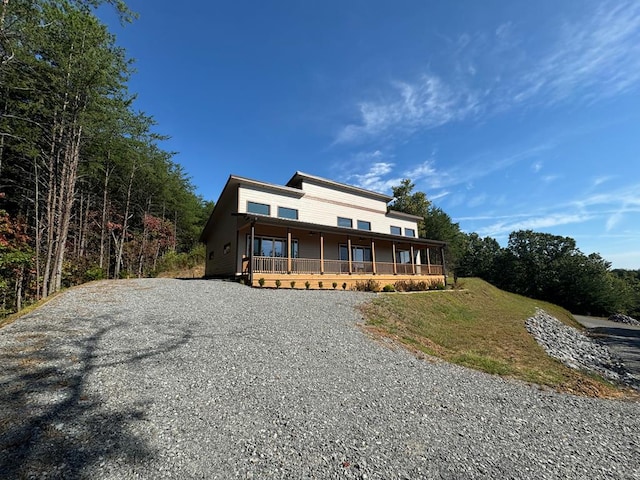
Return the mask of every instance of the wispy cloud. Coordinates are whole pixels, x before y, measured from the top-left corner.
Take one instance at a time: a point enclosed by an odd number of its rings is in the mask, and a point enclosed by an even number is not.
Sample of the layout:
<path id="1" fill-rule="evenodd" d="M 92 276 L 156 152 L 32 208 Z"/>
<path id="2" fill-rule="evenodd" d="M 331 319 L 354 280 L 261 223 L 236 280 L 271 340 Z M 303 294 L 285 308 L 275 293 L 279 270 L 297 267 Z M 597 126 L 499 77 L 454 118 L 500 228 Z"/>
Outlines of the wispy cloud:
<path id="1" fill-rule="evenodd" d="M 350 124 L 341 129 L 338 134 L 335 143 L 348 143 L 365 139 L 375 135 L 387 134 L 390 130 L 399 131 L 409 134 L 419 129 L 430 129 L 457 120 L 464 118 L 476 108 L 477 100 L 471 92 L 463 88 L 455 88 L 433 74 L 424 74 L 414 83 L 397 81 L 391 84 L 391 89 L 383 100 L 375 101 L 363 101 L 358 106 L 360 119 L 359 123 Z"/>
<path id="2" fill-rule="evenodd" d="M 479 229 L 478 234 L 482 236 L 493 236 L 498 237 L 503 236 L 517 230 L 537 230 L 559 226 L 584 222 L 589 220 L 593 217 L 588 214 L 552 214 L 550 215 L 528 218 L 518 221 L 501 221 Z"/>
<path id="3" fill-rule="evenodd" d="M 560 25 L 554 38 L 545 45 L 536 44 L 535 49 L 519 39 L 526 36 L 510 22 L 499 25 L 493 33 L 462 34 L 458 39 L 447 43 L 452 68 L 436 70 L 432 65 L 418 78 L 395 81 L 379 87 L 379 98 L 375 100 L 360 100 L 357 106 L 357 120 L 340 128 L 335 138 L 334 144 L 356 143 L 365 140 L 402 136 L 471 118 L 485 117 L 525 106 L 548 106 L 567 101 L 593 101 L 618 95 L 638 86 L 640 82 L 640 1 L 595 2 L 595 9 L 582 9 L 580 18 L 566 19 Z M 558 25 L 548 24 L 549 31 Z"/>

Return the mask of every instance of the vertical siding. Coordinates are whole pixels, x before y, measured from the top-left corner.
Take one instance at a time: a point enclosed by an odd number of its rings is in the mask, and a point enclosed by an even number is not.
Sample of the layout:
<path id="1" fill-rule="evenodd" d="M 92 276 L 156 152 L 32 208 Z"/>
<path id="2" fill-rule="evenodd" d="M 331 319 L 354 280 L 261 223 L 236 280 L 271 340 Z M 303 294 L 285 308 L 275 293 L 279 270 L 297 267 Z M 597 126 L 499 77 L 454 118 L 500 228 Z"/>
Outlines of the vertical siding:
<path id="1" fill-rule="evenodd" d="M 237 211 L 237 192 L 233 192 L 225 199 L 221 199 L 222 203 L 216 205 L 214 221 L 211 237 L 207 240 L 206 249 L 207 252 L 205 270 L 205 275 L 210 276 L 230 276 L 236 274 L 237 241 L 236 243 L 237 218 L 230 213 Z M 230 250 L 225 255 L 224 246 L 230 244 Z M 209 257 L 213 251 L 213 258 Z"/>

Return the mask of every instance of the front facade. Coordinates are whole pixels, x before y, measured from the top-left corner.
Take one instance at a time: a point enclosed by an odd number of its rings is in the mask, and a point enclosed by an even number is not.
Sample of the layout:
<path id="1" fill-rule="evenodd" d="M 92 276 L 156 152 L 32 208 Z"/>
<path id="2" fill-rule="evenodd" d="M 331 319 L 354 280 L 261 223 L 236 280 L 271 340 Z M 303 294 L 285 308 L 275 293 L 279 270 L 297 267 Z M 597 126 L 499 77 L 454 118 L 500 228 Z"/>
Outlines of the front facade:
<path id="1" fill-rule="evenodd" d="M 419 217 L 389 210 L 387 204 L 393 199 L 389 196 L 299 172 L 296 172 L 285 186 L 277 185 L 231 175 L 228 180 L 200 239 L 206 246 L 206 277 L 244 277 L 253 286 L 262 280 L 265 286 L 275 286 L 277 281 L 284 287 L 304 288 L 308 281 L 311 288 L 332 288 L 333 283 L 350 288 L 358 281 L 373 279 L 384 285 L 410 279 L 436 283 L 445 283 L 443 242 L 417 238 Z"/>

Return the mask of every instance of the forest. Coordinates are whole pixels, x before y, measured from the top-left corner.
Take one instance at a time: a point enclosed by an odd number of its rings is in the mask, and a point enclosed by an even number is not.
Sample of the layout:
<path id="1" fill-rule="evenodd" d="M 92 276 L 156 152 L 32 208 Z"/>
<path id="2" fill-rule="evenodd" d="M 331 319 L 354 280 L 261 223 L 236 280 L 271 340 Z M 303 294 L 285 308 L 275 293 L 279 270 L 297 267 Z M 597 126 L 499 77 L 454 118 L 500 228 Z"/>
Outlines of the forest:
<path id="1" fill-rule="evenodd" d="M 95 14 L 95 8 L 114 8 L 124 24 L 136 17 L 121 0 L 50 1 L 2 0 L 0 16 L 0 317 L 69 286 L 95 279 L 154 275 L 166 259 L 198 254 L 197 237 L 213 205 L 198 197 L 185 172 L 160 145 L 167 138 L 156 131 L 152 115 L 135 110 L 135 95 L 126 88 L 134 63 Z"/>

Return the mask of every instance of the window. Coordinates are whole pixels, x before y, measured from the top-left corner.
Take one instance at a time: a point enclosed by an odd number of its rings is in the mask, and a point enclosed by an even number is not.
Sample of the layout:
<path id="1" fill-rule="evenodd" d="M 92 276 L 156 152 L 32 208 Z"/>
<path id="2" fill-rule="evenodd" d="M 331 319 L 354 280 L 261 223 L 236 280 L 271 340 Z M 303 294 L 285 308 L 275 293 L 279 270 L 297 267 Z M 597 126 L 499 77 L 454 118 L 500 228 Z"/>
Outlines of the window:
<path id="1" fill-rule="evenodd" d="M 352 219 L 348 218 L 340 217 L 338 217 L 337 222 L 338 226 L 341 227 L 352 228 Z"/>
<path id="2" fill-rule="evenodd" d="M 223 250 L 223 254 L 226 255 L 230 253 L 231 247 L 231 243 L 228 243 L 224 245 Z"/>
<path id="3" fill-rule="evenodd" d="M 368 262 L 372 261 L 371 248 L 366 246 L 352 246 L 352 262 Z M 348 249 L 347 245 L 341 244 L 340 247 L 340 261 L 348 261 Z"/>
<path id="4" fill-rule="evenodd" d="M 296 209 L 284 207 L 278 207 L 278 217 L 282 218 L 298 220 L 298 210 Z"/>
<path id="5" fill-rule="evenodd" d="M 371 222 L 359 220 L 357 222 L 357 228 L 361 230 L 371 230 Z"/>
<path id="6" fill-rule="evenodd" d="M 270 214 L 270 206 L 266 204 L 259 203 L 248 201 L 247 204 L 247 212 L 257 214 L 269 216 Z"/>
<path id="7" fill-rule="evenodd" d="M 253 255 L 256 256 L 275 257 L 286 258 L 286 239 L 281 238 L 259 237 L 254 237 L 254 242 Z M 291 246 L 291 258 L 298 258 L 298 239 L 292 239 Z M 247 247 L 246 251 L 246 255 L 249 256 L 250 235 L 247 235 L 247 239 L 246 243 Z"/>
<path id="8" fill-rule="evenodd" d="M 415 229 L 405 228 L 405 236 L 410 237 L 415 237 Z"/>
<path id="9" fill-rule="evenodd" d="M 393 235 L 398 235 L 398 236 L 402 235 L 402 232 L 401 227 L 393 226 L 391 226 L 390 229 L 390 233 Z"/>
<path id="10" fill-rule="evenodd" d="M 411 258 L 410 251 L 406 250 L 399 250 L 397 251 L 396 252 L 396 263 L 403 264 L 410 264 L 411 262 Z"/>

